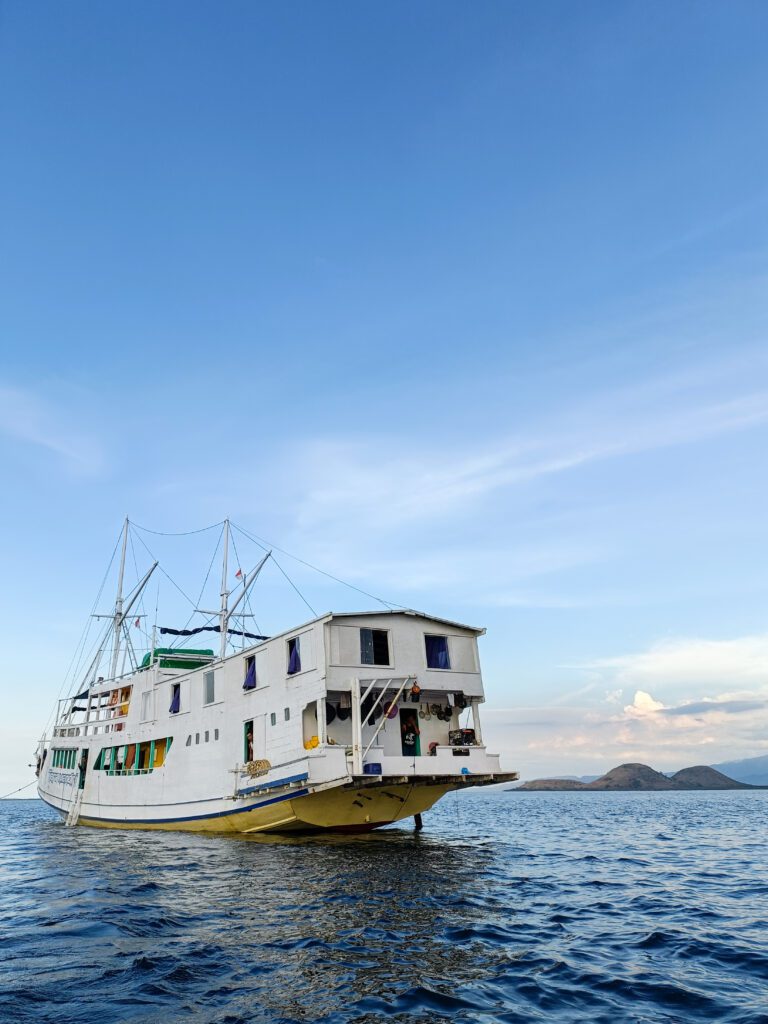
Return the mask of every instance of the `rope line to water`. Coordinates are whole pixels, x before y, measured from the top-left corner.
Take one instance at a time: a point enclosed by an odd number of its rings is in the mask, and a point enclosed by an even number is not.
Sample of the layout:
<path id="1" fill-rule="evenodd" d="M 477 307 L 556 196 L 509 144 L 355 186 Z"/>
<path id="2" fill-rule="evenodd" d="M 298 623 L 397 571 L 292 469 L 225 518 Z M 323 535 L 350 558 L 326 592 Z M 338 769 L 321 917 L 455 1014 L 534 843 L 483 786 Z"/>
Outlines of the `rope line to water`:
<path id="1" fill-rule="evenodd" d="M 4 800 L 36 784 L 37 778 L 31 782 L 7 794 L 0 796 L 0 800 Z"/>

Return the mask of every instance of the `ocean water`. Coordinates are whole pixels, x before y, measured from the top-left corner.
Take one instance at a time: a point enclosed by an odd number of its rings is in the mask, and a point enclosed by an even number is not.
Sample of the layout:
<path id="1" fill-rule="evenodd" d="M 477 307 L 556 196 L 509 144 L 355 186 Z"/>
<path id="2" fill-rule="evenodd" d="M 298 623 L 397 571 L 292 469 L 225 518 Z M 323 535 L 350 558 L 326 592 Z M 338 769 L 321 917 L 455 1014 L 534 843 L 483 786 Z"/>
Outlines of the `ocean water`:
<path id="1" fill-rule="evenodd" d="M 415 835 L 410 822 L 363 837 L 238 838 L 64 828 L 58 816 L 36 800 L 0 803 L 0 1022 L 112 1023 L 117 1022 L 297 1022 L 359 1024 L 378 1022 L 640 1022 L 768 1022 L 768 792 L 523 794 L 476 791 L 449 795 L 424 817 L 425 831 Z"/>

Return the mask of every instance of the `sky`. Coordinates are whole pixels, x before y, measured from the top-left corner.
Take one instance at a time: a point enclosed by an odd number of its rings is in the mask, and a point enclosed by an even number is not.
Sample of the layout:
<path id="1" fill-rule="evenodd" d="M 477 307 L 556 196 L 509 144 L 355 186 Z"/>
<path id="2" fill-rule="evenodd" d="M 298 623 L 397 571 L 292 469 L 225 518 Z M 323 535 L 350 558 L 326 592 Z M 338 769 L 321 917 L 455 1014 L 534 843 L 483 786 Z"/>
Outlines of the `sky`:
<path id="1" fill-rule="evenodd" d="M 0 551 L 3 642 L 0 794 L 28 781 L 34 747 L 68 672 L 125 516 L 159 533 L 194 531 L 225 519 L 378 597 L 488 629 L 481 642 L 488 745 L 522 776 L 597 774 L 623 761 L 643 761 L 665 771 L 768 752 L 768 558 L 766 546 L 768 407 L 768 65 L 764 59 L 768 9 L 763 2 L 389 2 L 55 4 L 6 1 L 0 10 Z M 218 528 L 184 538 L 132 531 L 129 584 L 158 556 L 166 573 L 147 589 L 146 617 L 183 626 L 214 554 Z M 312 615 L 274 565 L 267 566 L 253 593 L 259 628 L 275 633 Z M 316 612 L 377 606 L 281 553 L 278 561 Z M 258 561 L 260 549 L 235 533 L 244 569 Z M 95 611 L 109 611 L 115 594 L 112 576 Z M 200 601 L 218 601 L 215 568 Z"/>

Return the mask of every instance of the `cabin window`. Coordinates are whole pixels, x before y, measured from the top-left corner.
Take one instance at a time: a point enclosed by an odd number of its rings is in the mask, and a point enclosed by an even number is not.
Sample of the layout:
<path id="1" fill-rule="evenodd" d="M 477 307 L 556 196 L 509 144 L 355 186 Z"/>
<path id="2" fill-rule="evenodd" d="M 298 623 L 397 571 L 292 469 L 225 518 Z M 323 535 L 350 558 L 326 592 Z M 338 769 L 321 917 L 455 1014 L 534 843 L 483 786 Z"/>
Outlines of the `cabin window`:
<path id="1" fill-rule="evenodd" d="M 76 765 L 77 757 L 77 753 L 76 749 L 67 749 L 59 748 L 53 750 L 52 767 L 58 767 L 66 769 L 73 769 Z"/>
<path id="2" fill-rule="evenodd" d="M 214 740 L 217 741 L 219 740 L 219 732 L 218 728 L 214 730 Z"/>
<path id="3" fill-rule="evenodd" d="M 287 641 L 288 651 L 288 663 L 287 674 L 290 675 L 301 672 L 300 641 L 300 637 L 297 636 Z"/>
<path id="4" fill-rule="evenodd" d="M 204 704 L 210 704 L 214 702 L 215 698 L 215 676 L 214 672 L 205 672 L 203 676 L 204 700 Z"/>
<path id="5" fill-rule="evenodd" d="M 141 722 L 151 721 L 154 717 L 154 691 L 150 690 L 142 692 L 141 699 Z"/>
<path id="6" fill-rule="evenodd" d="M 447 636 L 426 634 L 425 639 L 427 667 L 433 669 L 451 669 Z"/>
<path id="7" fill-rule="evenodd" d="M 244 658 L 244 667 L 245 675 L 243 685 L 243 690 L 253 690 L 256 686 L 256 664 L 255 655 L 249 655 Z"/>
<path id="8" fill-rule="evenodd" d="M 368 665 L 390 665 L 388 631 L 384 630 L 368 628 L 360 628 L 361 663 Z"/>
<path id="9" fill-rule="evenodd" d="M 272 712 L 270 716 L 270 721 L 272 726 L 276 726 L 277 717 L 275 712 Z"/>
<path id="10" fill-rule="evenodd" d="M 191 734 L 187 736 L 186 744 L 184 744 L 188 747 L 191 746 L 191 742 L 192 738 Z"/>
<path id="11" fill-rule="evenodd" d="M 210 734 L 208 730 L 206 730 L 204 735 L 204 739 L 206 743 L 208 743 L 210 738 Z"/>
<path id="12" fill-rule="evenodd" d="M 289 722 L 290 718 L 290 710 L 287 706 L 284 710 L 284 720 Z"/>
<path id="13" fill-rule="evenodd" d="M 201 734 L 197 733 L 195 735 L 195 744 L 198 745 L 199 745 L 200 741 L 200 735 Z"/>
<path id="14" fill-rule="evenodd" d="M 104 770 L 110 775 L 141 775 L 150 773 L 157 767 L 163 766 L 173 741 L 172 736 L 159 739 L 101 749 L 94 764 L 94 768 Z"/>
<path id="15" fill-rule="evenodd" d="M 243 758 L 246 763 L 253 761 L 254 723 L 252 719 L 244 723 L 244 749 Z"/>
<path id="16" fill-rule="evenodd" d="M 171 683 L 171 702 L 169 708 L 169 714 L 177 714 L 180 710 L 180 705 L 181 687 L 180 683 Z"/>

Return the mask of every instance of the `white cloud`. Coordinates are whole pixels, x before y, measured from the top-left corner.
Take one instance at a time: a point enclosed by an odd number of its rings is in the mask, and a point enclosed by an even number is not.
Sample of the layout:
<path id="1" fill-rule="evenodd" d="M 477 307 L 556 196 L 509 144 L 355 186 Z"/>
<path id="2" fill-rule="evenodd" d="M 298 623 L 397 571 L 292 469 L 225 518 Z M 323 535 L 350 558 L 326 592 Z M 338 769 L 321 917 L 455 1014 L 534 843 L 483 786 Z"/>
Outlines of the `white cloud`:
<path id="1" fill-rule="evenodd" d="M 588 667 L 593 678 L 585 686 L 550 702 L 546 707 L 494 710 L 487 738 L 505 754 L 505 764 L 522 771 L 525 778 L 557 774 L 569 775 L 596 774 L 622 762 L 639 761 L 664 770 L 754 756 L 768 750 L 768 635 L 759 634 L 727 640 L 688 638 L 664 641 L 643 652 L 593 661 Z M 616 710 L 626 688 L 633 694 L 631 702 Z M 576 702 L 591 691 L 597 699 L 588 704 Z"/>
<path id="2" fill-rule="evenodd" d="M 625 707 L 624 714 L 633 717 L 644 717 L 647 715 L 652 714 L 664 708 L 664 704 L 656 700 L 649 694 L 643 691 L 639 690 L 635 693 L 632 704 Z"/>
<path id="3" fill-rule="evenodd" d="M 768 687 L 768 634 L 757 634 L 726 640 L 712 640 L 700 638 L 684 638 L 661 641 L 645 651 L 596 660 L 583 667 L 600 673 L 605 680 L 618 686 L 656 688 L 660 686 L 676 688 L 694 686 L 699 694 L 711 687 L 737 687 L 741 685 Z"/>

